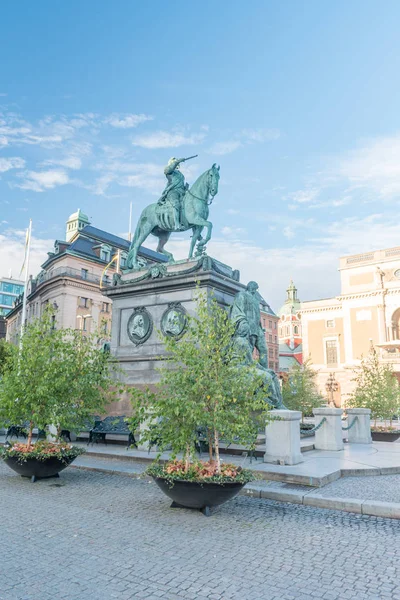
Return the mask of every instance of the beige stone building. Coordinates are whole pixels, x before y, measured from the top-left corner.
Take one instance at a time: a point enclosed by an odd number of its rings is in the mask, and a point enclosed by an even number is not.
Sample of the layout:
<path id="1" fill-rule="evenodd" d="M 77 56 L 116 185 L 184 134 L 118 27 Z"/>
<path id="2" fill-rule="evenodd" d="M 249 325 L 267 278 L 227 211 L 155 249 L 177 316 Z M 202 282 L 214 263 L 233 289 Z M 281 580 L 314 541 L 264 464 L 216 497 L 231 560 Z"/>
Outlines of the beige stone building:
<path id="1" fill-rule="evenodd" d="M 360 364 L 360 359 L 367 354 L 373 344 L 382 361 L 391 363 L 400 380 L 400 246 L 341 258 L 339 268 L 341 279 L 341 293 L 337 297 L 301 303 L 301 314 L 304 358 L 311 356 L 314 368 L 318 370 L 318 384 L 321 392 L 326 394 L 325 388 L 329 375 L 333 373 L 338 384 L 338 389 L 334 397 L 335 405 L 343 404 L 355 385 L 352 381 L 354 368 Z"/>
<path id="2" fill-rule="evenodd" d="M 54 246 L 37 277 L 30 279 L 27 291 L 27 311 L 26 318 L 28 322 L 39 316 L 47 303 L 51 303 L 57 310 L 55 320 L 55 327 L 79 329 L 83 333 L 99 331 L 99 341 L 108 341 L 111 332 L 112 302 L 102 294 L 102 287 L 110 285 L 116 266 L 116 261 L 104 272 L 105 268 L 116 255 L 120 252 L 120 266 L 124 267 L 130 245 L 128 241 L 92 226 L 85 214 L 79 210 L 67 219 L 65 240 L 56 240 Z M 22 296 L 20 296 L 7 316 L 7 339 L 16 344 L 20 333 L 22 313 Z M 139 254 L 141 262 L 150 264 L 166 261 L 166 257 L 149 249 L 141 247 Z"/>

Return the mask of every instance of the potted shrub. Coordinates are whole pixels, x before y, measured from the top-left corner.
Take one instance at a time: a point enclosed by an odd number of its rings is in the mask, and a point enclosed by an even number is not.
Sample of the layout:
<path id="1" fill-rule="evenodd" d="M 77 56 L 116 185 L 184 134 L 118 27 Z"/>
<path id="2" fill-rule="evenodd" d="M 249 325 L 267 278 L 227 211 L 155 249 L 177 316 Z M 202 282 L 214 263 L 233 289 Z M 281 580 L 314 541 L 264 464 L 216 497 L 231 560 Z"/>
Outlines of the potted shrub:
<path id="1" fill-rule="evenodd" d="M 26 326 L 19 347 L 11 347 L 7 356 L 0 385 L 0 426 L 15 425 L 25 427 L 26 443 L 15 443 L 1 448 L 1 457 L 16 472 L 33 480 L 56 475 L 76 458 L 83 450 L 60 441 L 61 430 L 79 430 L 85 420 L 93 414 L 104 411 L 105 404 L 110 400 L 113 394 L 111 390 L 112 380 L 109 368 L 108 355 L 96 347 L 94 336 L 85 336 L 79 331 L 55 328 L 55 310 L 48 306 L 41 317 Z M 32 442 L 33 429 L 47 430 L 49 441 Z"/>
<path id="2" fill-rule="evenodd" d="M 173 500 L 173 506 L 201 509 L 208 516 L 211 507 L 221 504 L 238 493 L 245 484 L 255 478 L 253 472 L 232 464 L 226 464 L 221 460 L 220 445 L 235 442 L 251 448 L 255 445 L 259 423 L 265 424 L 268 408 L 266 401 L 267 393 L 256 371 L 256 365 L 242 366 L 243 359 L 233 347 L 232 338 L 235 328 L 227 313 L 214 299 L 208 301 L 205 296 L 200 295 L 197 302 L 197 317 L 189 317 L 186 334 L 180 339 L 165 337 L 165 344 L 169 357 L 168 363 L 160 369 L 161 379 L 155 390 L 131 389 L 133 414 L 131 421 L 133 429 L 138 420 L 143 423 L 146 419 L 149 427 L 142 429 L 142 440 L 152 444 L 156 440 L 160 451 L 171 449 L 171 460 L 162 465 L 156 461 L 147 471 L 154 479 L 159 487 Z M 196 460 L 196 449 L 199 429 L 204 433 L 208 446 L 208 461 Z"/>
<path id="3" fill-rule="evenodd" d="M 349 407 L 368 408 L 371 410 L 371 417 L 374 422 L 371 428 L 371 433 L 373 441 L 396 441 L 400 436 L 400 429 L 393 428 L 393 417 L 400 415 L 400 389 L 398 381 L 395 376 L 391 365 L 386 363 L 381 363 L 375 349 L 371 347 L 371 350 L 367 357 L 362 358 L 360 366 L 355 372 L 355 376 L 353 380 L 356 384 L 355 389 L 348 402 Z M 378 420 L 383 421 L 383 425 L 378 425 Z"/>

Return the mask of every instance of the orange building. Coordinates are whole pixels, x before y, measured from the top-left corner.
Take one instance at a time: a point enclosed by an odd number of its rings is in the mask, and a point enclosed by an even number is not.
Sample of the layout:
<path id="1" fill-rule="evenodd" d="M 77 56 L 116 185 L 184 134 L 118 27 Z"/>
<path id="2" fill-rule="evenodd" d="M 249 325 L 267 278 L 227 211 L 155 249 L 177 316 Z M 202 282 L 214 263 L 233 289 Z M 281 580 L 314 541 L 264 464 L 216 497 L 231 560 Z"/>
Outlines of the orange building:
<path id="1" fill-rule="evenodd" d="M 300 309 L 302 328 L 304 356 L 310 356 L 314 367 L 318 372 L 317 381 L 321 392 L 325 394 L 325 386 L 329 376 L 333 374 L 338 384 L 335 400 L 336 404 L 344 403 L 354 388 L 354 370 L 360 363 L 361 357 L 367 355 L 372 345 L 375 347 L 382 362 L 391 363 L 396 374 L 400 379 L 400 246 L 341 258 L 339 269 L 341 277 L 341 294 L 335 297 L 321 300 L 302 302 Z"/>

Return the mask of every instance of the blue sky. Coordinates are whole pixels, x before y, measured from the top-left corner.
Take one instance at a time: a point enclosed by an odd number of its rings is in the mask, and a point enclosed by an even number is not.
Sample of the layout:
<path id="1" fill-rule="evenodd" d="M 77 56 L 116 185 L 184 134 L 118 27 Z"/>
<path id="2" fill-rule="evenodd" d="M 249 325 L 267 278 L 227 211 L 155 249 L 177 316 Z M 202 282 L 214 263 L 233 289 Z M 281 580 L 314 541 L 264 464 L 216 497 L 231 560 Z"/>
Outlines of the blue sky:
<path id="1" fill-rule="evenodd" d="M 158 198 L 164 186 L 163 166 L 171 156 L 200 155 L 185 169 L 189 184 L 215 161 L 221 165 L 220 189 L 209 215 L 215 226 L 208 253 L 241 270 L 243 282 L 255 278 L 276 310 L 283 301 L 290 276 L 297 283 L 301 300 L 339 294 L 338 256 L 399 244 L 400 154 L 400 39 L 398 32 L 400 5 L 397 1 L 341 0 L 331 3 L 311 0 L 278 2 L 253 0 L 246 4 L 235 0 L 143 3 L 120 0 L 112 4 L 104 1 L 34 2 L 24 1 L 3 6 L 0 28 L 2 59 L 0 66 L 0 275 L 7 275 L 11 267 L 17 278 L 23 254 L 23 231 L 31 216 L 34 228 L 32 271 L 35 275 L 56 238 L 64 238 L 66 217 L 80 206 L 96 226 L 118 234 L 127 232 L 130 201 L 136 220 L 144 206 Z M 189 233 L 172 237 L 170 246 L 177 257 L 184 257 L 189 245 Z"/>

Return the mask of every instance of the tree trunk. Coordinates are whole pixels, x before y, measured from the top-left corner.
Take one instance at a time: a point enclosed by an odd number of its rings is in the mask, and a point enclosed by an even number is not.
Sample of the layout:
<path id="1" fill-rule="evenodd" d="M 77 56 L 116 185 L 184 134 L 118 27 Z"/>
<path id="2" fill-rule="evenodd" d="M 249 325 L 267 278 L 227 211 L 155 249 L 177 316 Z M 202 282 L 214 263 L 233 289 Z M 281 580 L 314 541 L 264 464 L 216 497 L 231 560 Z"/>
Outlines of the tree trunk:
<path id="1" fill-rule="evenodd" d="M 30 422 L 29 425 L 28 434 L 27 443 L 27 447 L 30 448 L 31 446 L 32 439 L 33 427 L 33 422 Z"/>
<path id="2" fill-rule="evenodd" d="M 188 444 L 186 448 L 185 459 L 185 473 L 187 473 L 189 469 L 190 463 L 190 445 Z"/>
<path id="3" fill-rule="evenodd" d="M 215 428 L 214 431 L 214 442 L 215 450 L 216 470 L 216 474 L 220 475 L 221 469 L 220 459 L 219 448 L 219 441 L 218 432 Z"/>
<path id="4" fill-rule="evenodd" d="M 210 429 L 209 431 L 208 429 L 207 434 L 209 450 L 209 461 L 211 465 L 213 461 L 214 460 L 213 455 L 213 441 L 211 433 Z"/>

